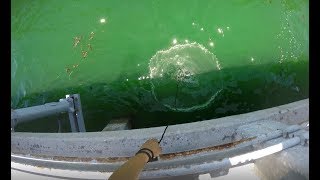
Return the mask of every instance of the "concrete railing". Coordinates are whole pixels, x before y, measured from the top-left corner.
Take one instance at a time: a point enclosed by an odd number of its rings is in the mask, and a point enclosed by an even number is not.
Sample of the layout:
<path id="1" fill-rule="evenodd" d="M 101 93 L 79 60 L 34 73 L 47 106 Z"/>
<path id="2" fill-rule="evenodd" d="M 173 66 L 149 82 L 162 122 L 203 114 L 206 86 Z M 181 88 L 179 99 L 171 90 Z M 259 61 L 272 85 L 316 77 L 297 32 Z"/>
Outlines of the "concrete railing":
<path id="1" fill-rule="evenodd" d="M 229 158 L 250 152 L 256 150 L 258 146 L 271 139 L 275 139 L 279 143 L 284 140 L 283 134 L 297 133 L 296 136 L 306 132 L 289 124 L 299 124 L 309 119 L 309 100 L 307 99 L 285 105 L 244 114 L 209 120 L 198 122 L 169 126 L 161 144 L 163 150 L 163 154 L 158 161 L 149 163 L 142 174 L 143 178 L 153 177 L 155 174 L 159 177 L 164 177 L 172 168 L 176 170 L 193 167 L 197 164 L 219 161 L 225 158 Z M 115 131 L 92 132 L 82 133 L 31 133 L 13 132 L 11 135 L 11 141 L 12 161 L 37 166 L 85 171 L 113 171 L 121 165 L 128 157 L 133 156 L 147 139 L 154 138 L 160 139 L 165 127 Z M 202 172 L 203 169 L 191 168 L 190 171 L 194 174 Z M 181 175 L 184 174 L 181 170 Z"/>

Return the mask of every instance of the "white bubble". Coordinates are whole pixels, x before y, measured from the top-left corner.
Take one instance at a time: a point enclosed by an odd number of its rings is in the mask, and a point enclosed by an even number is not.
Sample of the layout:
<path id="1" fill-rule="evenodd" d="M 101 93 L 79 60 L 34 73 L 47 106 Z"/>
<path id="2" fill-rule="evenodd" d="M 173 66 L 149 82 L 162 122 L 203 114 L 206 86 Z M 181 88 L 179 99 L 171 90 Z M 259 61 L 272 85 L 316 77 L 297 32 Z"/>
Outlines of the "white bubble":
<path id="1" fill-rule="evenodd" d="M 105 23 L 106 21 L 106 19 L 105 18 L 101 18 L 100 21 L 100 23 Z"/>
<path id="2" fill-rule="evenodd" d="M 173 39 L 172 43 L 175 44 L 177 43 L 177 39 Z"/>

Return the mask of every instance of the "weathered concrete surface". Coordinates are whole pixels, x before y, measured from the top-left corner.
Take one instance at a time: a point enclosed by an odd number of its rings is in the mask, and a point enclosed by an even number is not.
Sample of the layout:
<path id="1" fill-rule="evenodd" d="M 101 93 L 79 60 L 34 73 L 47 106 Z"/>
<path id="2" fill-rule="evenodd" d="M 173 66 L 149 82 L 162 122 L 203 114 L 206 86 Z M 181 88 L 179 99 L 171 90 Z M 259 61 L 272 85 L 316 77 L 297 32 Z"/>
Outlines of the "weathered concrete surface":
<path id="1" fill-rule="evenodd" d="M 288 126 L 280 122 L 264 120 L 262 121 L 252 123 L 252 128 L 246 127 L 249 125 L 240 126 L 236 132 L 245 137 L 250 136 L 254 131 L 256 135 L 260 134 L 261 135 L 251 141 L 243 142 L 239 144 L 230 146 L 231 147 L 218 148 L 214 150 L 202 151 L 197 150 L 195 153 L 187 153 L 184 155 L 173 154 L 166 158 L 163 158 L 164 155 L 161 156 L 159 161 L 148 163 L 145 168 L 146 172 L 141 173 L 142 177 L 153 177 L 168 175 L 173 176 L 180 173 L 180 174 L 197 172 L 201 173 L 210 172 L 213 174 L 220 174 L 221 168 L 229 168 L 232 166 L 229 161 L 225 161 L 221 164 L 219 161 L 227 157 L 231 157 L 246 153 L 255 150 L 256 144 L 263 144 L 266 140 L 271 140 L 267 138 L 270 134 L 271 139 L 277 139 L 279 143 L 284 140 L 281 129 L 287 129 Z M 12 161 L 27 164 L 32 164 L 36 166 L 64 169 L 88 171 L 98 171 L 102 172 L 107 171 L 114 171 L 125 161 L 115 161 L 111 162 L 103 160 L 93 159 L 89 160 L 75 159 L 69 159 L 61 157 L 58 159 L 42 158 L 30 156 L 19 158 L 12 154 Z M 216 165 L 214 167 L 210 165 L 210 164 Z M 293 132 L 299 132 L 298 130 Z"/>
<path id="2" fill-rule="evenodd" d="M 264 180 L 279 180 L 277 179 L 288 180 L 309 179 L 309 146 L 307 145 L 305 146 L 296 146 L 286 150 L 269 156 L 258 160 L 255 163 L 255 167 L 259 173 L 259 176 Z M 303 130 L 309 131 L 309 106 L 304 107 L 305 111 L 299 111 L 298 109 L 305 105 L 302 104 L 291 104 L 284 105 L 280 113 L 286 113 L 282 118 L 278 119 L 279 121 L 289 125 L 294 124 L 300 124 Z M 306 104 L 310 104 L 308 99 L 304 100 Z M 271 141 L 266 144 L 273 142 Z M 291 109 L 292 111 L 288 110 Z"/>
<path id="3" fill-rule="evenodd" d="M 255 162 L 255 166 L 257 169 L 262 179 L 275 180 L 281 179 L 284 180 L 294 180 L 309 179 L 309 146 L 308 144 L 304 146 L 299 145 L 280 152 L 266 157 L 258 160 Z M 272 142 L 267 143 L 273 143 Z"/>
<path id="4" fill-rule="evenodd" d="M 309 121 L 309 99 L 304 99 L 306 100 L 303 100 L 288 104 L 281 106 L 281 108 L 279 108 L 279 113 L 284 114 L 278 119 L 274 119 L 287 124 L 291 125 L 294 124 L 300 124 L 304 122 Z M 303 111 L 300 110 L 303 109 Z"/>
<path id="5" fill-rule="evenodd" d="M 173 157 L 168 159 L 160 159 L 159 161 L 148 163 L 141 175 L 142 178 L 174 176 L 175 172 L 171 169 L 182 170 L 178 173 L 188 175 L 210 172 L 214 175 L 220 172 L 213 172 L 212 167 L 205 165 L 225 158 L 254 150 L 257 146 L 250 145 L 251 141 L 242 143 L 231 148 L 221 149 L 206 152 L 201 151 L 194 154 L 183 156 L 178 156 L 177 153 L 220 145 L 243 139 L 255 137 L 269 133 L 278 132 L 287 128 L 293 118 L 298 122 L 309 118 L 308 113 L 309 105 L 308 100 L 303 100 L 291 104 L 250 113 L 211 120 L 193 123 L 169 126 L 169 127 L 161 145 L 163 149 L 163 154 L 174 153 Z M 41 162 L 40 166 L 48 167 L 51 162 L 52 168 L 75 170 L 79 170 L 87 172 L 98 171 L 113 171 L 125 161 L 105 162 L 96 161 L 94 158 L 105 157 L 121 157 L 132 156 L 147 139 L 152 138 L 160 138 L 165 127 L 158 127 L 144 129 L 102 132 L 82 133 L 62 133 L 58 134 L 38 133 L 12 133 L 12 139 L 11 143 L 12 155 L 17 154 L 28 154 L 54 156 L 59 156 L 61 160 L 50 161 L 50 159 Z M 284 139 L 281 134 L 275 138 L 273 143 L 283 141 Z M 93 160 L 88 162 L 80 162 L 81 158 L 93 158 Z M 64 157 L 76 157 L 80 159 L 74 161 L 70 161 Z M 205 170 L 197 165 L 204 165 Z M 300 114 L 298 119 L 294 116 Z M 166 170 L 171 170 L 170 175 Z M 201 169 L 195 169 L 196 166 Z"/>
<path id="6" fill-rule="evenodd" d="M 33 154 L 54 156 L 75 157 L 126 157 L 134 155 L 135 153 L 146 140 L 152 138 L 160 139 L 165 127 L 157 127 L 155 128 L 137 129 L 131 130 L 94 132 L 80 133 L 20 133 L 22 132 L 11 133 L 11 149 L 12 153 Z M 245 137 L 237 132 L 237 127 L 259 121 L 291 121 L 296 118 L 298 122 L 302 119 L 308 119 L 308 115 L 309 105 L 308 100 L 302 100 L 286 105 L 239 115 L 232 116 L 216 119 L 198 122 L 169 126 L 161 144 L 164 154 L 180 152 L 220 145 L 234 141 Z"/>

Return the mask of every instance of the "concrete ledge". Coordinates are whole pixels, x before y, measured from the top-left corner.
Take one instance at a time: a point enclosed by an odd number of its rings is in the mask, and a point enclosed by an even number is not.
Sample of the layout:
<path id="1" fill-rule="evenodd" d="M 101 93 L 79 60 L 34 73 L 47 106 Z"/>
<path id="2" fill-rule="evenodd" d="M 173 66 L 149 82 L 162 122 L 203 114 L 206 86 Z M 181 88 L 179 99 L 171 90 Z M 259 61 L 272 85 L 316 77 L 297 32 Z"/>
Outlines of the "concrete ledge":
<path id="1" fill-rule="evenodd" d="M 128 157 L 133 155 L 147 139 L 154 138 L 159 139 L 161 136 L 165 127 L 154 127 L 156 128 L 137 129 L 131 130 L 98 132 L 76 133 L 29 133 L 17 132 L 11 133 L 11 152 L 19 154 L 31 154 L 52 156 L 75 157 Z M 253 112 L 249 113 L 198 122 L 169 126 L 161 144 L 164 154 L 181 152 L 220 145 L 248 137 L 237 133 L 237 129 L 239 126 L 265 120 L 269 121 L 292 122 L 295 120 L 298 122 L 307 120 L 309 117 L 309 100 L 308 99 L 281 106 Z"/>
<path id="2" fill-rule="evenodd" d="M 289 104 L 259 111 L 216 119 L 192 123 L 169 126 L 161 145 L 163 149 L 163 155 L 161 155 L 159 161 L 148 163 L 141 175 L 142 179 L 179 176 L 192 175 L 197 175 L 210 172 L 212 176 L 220 176 L 230 168 L 234 166 L 226 160 L 229 157 L 235 157 L 252 151 L 273 141 L 278 142 L 286 141 L 285 137 L 294 138 L 297 146 L 301 146 L 299 143 L 304 141 L 309 136 L 293 137 L 293 135 L 301 131 L 306 132 L 305 127 L 297 125 L 290 126 L 287 124 L 306 124 L 301 122 L 309 119 L 309 104 L 308 99 Z M 165 127 L 117 131 L 78 133 L 12 133 L 11 149 L 12 147 L 11 162 L 22 164 L 27 164 L 33 167 L 43 167 L 85 172 L 112 172 L 127 160 L 127 158 L 133 155 L 148 138 L 160 138 Z"/>
<path id="3" fill-rule="evenodd" d="M 160 177 L 194 175 L 198 174 L 209 173 L 213 176 L 218 176 L 225 175 L 220 172 L 228 172 L 228 169 L 234 166 L 242 165 L 251 162 L 250 160 L 258 157 L 252 155 L 248 161 L 240 160 L 243 158 L 231 158 L 225 159 L 231 155 L 229 154 L 218 160 L 214 160 L 214 158 L 198 158 L 201 153 L 192 155 L 195 160 L 203 159 L 201 161 L 191 162 L 184 161 L 183 159 L 187 159 L 189 157 L 181 157 L 182 161 L 177 163 L 176 160 L 161 160 L 156 162 L 148 163 L 144 170 L 141 174 L 141 179 L 150 178 Z M 41 160 L 33 159 L 33 157 L 27 157 L 20 159 L 25 161 L 18 161 L 17 157 L 12 156 L 12 162 L 17 162 L 21 164 L 28 164 L 32 166 L 44 167 L 58 169 L 82 171 L 93 172 L 99 171 L 100 172 L 111 172 L 118 168 L 122 163 L 115 162 L 113 163 L 109 163 L 93 161 L 89 162 L 78 162 L 68 161 L 64 162 L 63 160 L 58 161 L 56 160 Z M 267 142 L 261 147 L 263 148 L 267 145 L 270 147 L 275 144 L 281 143 L 284 149 L 294 146 L 293 142 L 299 146 L 300 138 L 298 137 L 290 138 L 286 140 L 281 137 Z M 111 169 L 108 168 L 108 165 L 112 165 L 115 167 Z M 214 150 L 213 152 L 207 152 L 210 154 L 215 154 Z M 242 164 L 235 163 L 234 160 L 238 161 Z M 298 134 L 299 130 L 293 133 Z M 269 151 L 265 151 L 266 153 L 270 153 Z M 257 154 L 261 155 L 261 151 Z M 303 129 L 302 132 L 306 132 Z M 252 151 L 254 149 L 248 149 Z M 34 160 L 34 163 L 30 162 Z M 167 164 L 166 161 L 170 161 Z M 259 150 L 259 148 L 255 150 Z"/>

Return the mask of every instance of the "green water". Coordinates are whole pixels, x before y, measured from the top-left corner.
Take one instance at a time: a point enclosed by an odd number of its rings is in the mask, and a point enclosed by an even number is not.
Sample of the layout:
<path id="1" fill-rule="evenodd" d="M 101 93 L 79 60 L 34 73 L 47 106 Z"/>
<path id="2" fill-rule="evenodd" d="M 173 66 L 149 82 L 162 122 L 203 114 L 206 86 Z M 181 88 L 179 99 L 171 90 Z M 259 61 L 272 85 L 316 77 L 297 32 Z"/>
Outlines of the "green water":
<path id="1" fill-rule="evenodd" d="M 309 80 L 308 76 L 309 56 L 309 0 L 187 0 L 141 0 L 137 1 L 95 0 L 40 1 L 12 0 L 11 12 L 11 108 L 18 108 L 41 104 L 58 100 L 67 94 L 80 93 L 87 131 L 101 131 L 111 118 L 128 117 L 132 118 L 134 128 L 139 128 L 191 122 L 243 113 L 284 104 L 309 97 Z M 25 131 L 42 131 L 57 132 L 57 118 L 63 118 L 63 131 L 69 131 L 68 122 L 65 117 L 53 117 L 26 124 L 19 125 L 16 130 Z"/>

